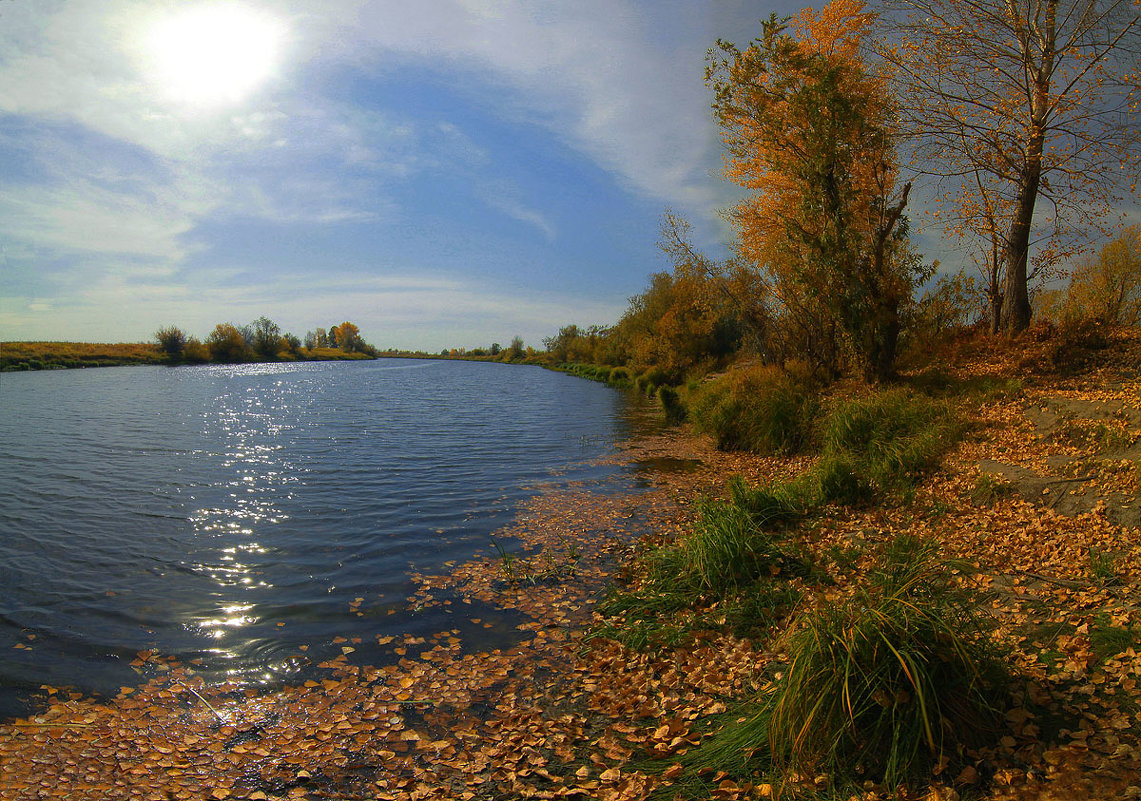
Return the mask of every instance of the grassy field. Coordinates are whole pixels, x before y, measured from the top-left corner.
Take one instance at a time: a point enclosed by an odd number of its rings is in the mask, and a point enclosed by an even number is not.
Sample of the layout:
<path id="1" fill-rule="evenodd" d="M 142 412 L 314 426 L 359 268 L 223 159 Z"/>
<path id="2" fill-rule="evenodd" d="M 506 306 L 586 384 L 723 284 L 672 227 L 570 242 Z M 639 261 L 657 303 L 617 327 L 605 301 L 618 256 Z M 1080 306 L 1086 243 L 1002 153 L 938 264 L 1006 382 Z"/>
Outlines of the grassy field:
<path id="1" fill-rule="evenodd" d="M 146 364 L 164 364 L 167 358 L 154 343 L 90 343 L 68 342 L 2 342 L 0 346 L 0 371 L 11 371 L 95 367 Z M 300 360 L 311 360 L 322 361 L 368 359 L 372 357 L 362 353 L 348 353 L 336 348 L 316 348 L 311 350 L 301 349 Z"/>
<path id="2" fill-rule="evenodd" d="M 30 370 L 93 367 L 138 364 L 158 364 L 164 361 L 163 355 L 154 343 L 134 343 L 118 344 L 67 342 L 2 342 L 0 346 L 0 370 Z"/>

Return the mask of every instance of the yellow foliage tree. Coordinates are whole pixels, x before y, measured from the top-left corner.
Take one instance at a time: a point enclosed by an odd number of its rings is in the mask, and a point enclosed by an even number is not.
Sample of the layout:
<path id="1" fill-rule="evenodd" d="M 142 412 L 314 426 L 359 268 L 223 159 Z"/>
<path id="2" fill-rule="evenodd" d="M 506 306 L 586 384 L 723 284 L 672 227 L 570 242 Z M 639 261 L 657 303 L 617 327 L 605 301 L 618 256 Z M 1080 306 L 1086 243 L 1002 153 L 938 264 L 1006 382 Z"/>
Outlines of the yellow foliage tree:
<path id="1" fill-rule="evenodd" d="M 358 350 L 361 344 L 359 329 L 356 325 L 347 321 L 333 328 L 332 331 L 337 347 L 346 352 L 352 352 Z"/>
<path id="2" fill-rule="evenodd" d="M 861 0 L 834 0 L 818 13 L 806 9 L 791 20 L 791 27 L 773 17 L 764 24 L 762 36 L 743 49 L 722 40 L 711 57 L 706 77 L 716 90 L 714 107 L 727 151 L 726 176 L 752 193 L 730 212 L 738 229 L 740 253 L 771 273 L 774 295 L 788 320 L 804 330 L 804 351 L 824 366 L 837 369 L 842 345 L 853 353 L 867 378 L 879 379 L 892 372 L 901 322 L 901 309 L 909 301 L 918 272 L 908 246 L 903 214 L 911 184 L 897 187 L 894 111 L 884 76 L 868 68 L 860 50 L 874 20 Z"/>
<path id="3" fill-rule="evenodd" d="M 1141 226 L 1134 226 L 1124 230 L 1120 236 L 1105 245 L 1098 255 L 1085 258 L 1073 271 L 1064 304 L 1063 313 L 1069 317 L 1089 317 L 1108 324 L 1141 325 Z"/>

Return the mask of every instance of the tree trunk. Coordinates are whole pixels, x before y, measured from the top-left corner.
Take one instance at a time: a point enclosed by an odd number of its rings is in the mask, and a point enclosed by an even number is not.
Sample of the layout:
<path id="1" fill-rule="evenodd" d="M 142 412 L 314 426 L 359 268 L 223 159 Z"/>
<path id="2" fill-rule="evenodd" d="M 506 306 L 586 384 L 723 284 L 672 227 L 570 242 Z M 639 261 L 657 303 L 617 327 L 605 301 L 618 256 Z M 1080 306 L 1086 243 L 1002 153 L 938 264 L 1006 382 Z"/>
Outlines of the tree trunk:
<path id="1" fill-rule="evenodd" d="M 1012 1 L 1008 0 L 1008 7 L 1022 47 L 1022 58 L 1032 85 L 1033 94 L 1030 100 L 1030 130 L 1018 183 L 1014 215 L 1005 249 L 1006 277 L 1002 313 L 1003 328 L 1011 336 L 1029 328 L 1031 313 L 1028 292 L 1028 267 L 1029 245 L 1035 208 L 1041 182 L 1045 135 L 1056 47 L 1056 15 L 1058 0 L 1046 0 L 1040 25 L 1023 25 Z"/>
<path id="2" fill-rule="evenodd" d="M 990 331 L 991 335 L 997 335 L 1001 330 L 1003 299 L 1000 287 L 994 287 L 988 292 L 990 303 Z"/>
<path id="3" fill-rule="evenodd" d="M 1044 139 L 1041 124 L 1036 123 L 1027 146 L 1026 161 L 1019 180 L 1014 214 L 1004 252 L 1006 270 L 1001 312 L 1002 329 L 1009 335 L 1015 335 L 1027 329 L 1030 323 L 1031 311 L 1028 294 L 1028 260 L 1033 217 L 1041 180 L 1041 170 Z"/>

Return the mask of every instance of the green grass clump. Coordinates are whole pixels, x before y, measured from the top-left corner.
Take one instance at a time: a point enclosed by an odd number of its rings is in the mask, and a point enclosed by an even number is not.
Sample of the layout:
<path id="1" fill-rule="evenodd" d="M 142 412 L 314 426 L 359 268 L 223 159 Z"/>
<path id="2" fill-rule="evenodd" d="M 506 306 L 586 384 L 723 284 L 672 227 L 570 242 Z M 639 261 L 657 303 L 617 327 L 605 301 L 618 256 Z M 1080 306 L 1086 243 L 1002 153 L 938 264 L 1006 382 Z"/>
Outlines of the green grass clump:
<path id="1" fill-rule="evenodd" d="M 820 409 L 816 385 L 807 378 L 795 375 L 776 367 L 754 366 L 735 370 L 698 388 L 690 404 L 690 415 L 698 430 L 712 434 L 715 438 L 719 449 L 745 451 L 768 454 L 791 454 L 803 451 L 809 444 L 815 419 Z"/>
<path id="2" fill-rule="evenodd" d="M 958 440 L 962 430 L 947 404 L 904 388 L 895 388 L 864 397 L 838 402 L 825 420 L 821 432 L 822 452 L 821 459 L 805 480 L 815 485 L 818 501 L 858 504 L 912 488 L 921 476 L 936 465 L 938 461 Z"/>
<path id="3" fill-rule="evenodd" d="M 636 378 L 634 382 L 634 386 L 636 390 L 650 396 L 654 396 L 660 386 L 670 386 L 673 382 L 669 373 L 663 369 L 654 367 L 648 370 Z"/>
<path id="4" fill-rule="evenodd" d="M 747 511 L 758 525 L 769 526 L 794 522 L 806 516 L 810 512 L 811 499 L 805 495 L 803 485 L 795 482 L 777 483 L 759 487 L 750 487 L 741 476 L 735 475 L 729 479 L 728 486 L 731 503 L 740 509 Z"/>
<path id="5" fill-rule="evenodd" d="M 678 425 L 684 422 L 687 416 L 687 410 L 676 389 L 666 386 L 660 386 L 657 391 L 658 399 L 663 411 L 666 422 L 671 425 Z"/>
<path id="6" fill-rule="evenodd" d="M 623 618 L 600 626 L 594 635 L 614 638 L 635 649 L 676 646 L 693 630 L 727 628 L 743 636 L 771 626 L 786 616 L 799 600 L 799 592 L 780 579 L 811 573 L 808 560 L 772 530 L 764 528 L 761 521 L 775 521 L 766 505 L 758 500 L 764 493 L 750 490 L 739 478 L 732 480 L 729 500 L 702 499 L 693 527 L 676 541 L 652 548 L 640 558 L 642 574 L 636 587 L 628 592 L 613 591 L 598 609 L 603 615 Z"/>
<path id="7" fill-rule="evenodd" d="M 1088 554 L 1090 572 L 1094 579 L 1102 586 L 1112 586 L 1121 582 L 1118 566 L 1120 554 L 1110 551 L 1106 551 L 1096 547 L 1091 547 Z"/>
<path id="8" fill-rule="evenodd" d="M 1091 648 L 1099 662 L 1103 662 L 1141 644 L 1141 633 L 1133 628 L 1115 625 L 1107 614 L 1102 613 L 1095 616 L 1094 624 L 1090 629 L 1089 637 Z"/>
<path id="9" fill-rule="evenodd" d="M 984 743 L 999 731 L 1002 711 L 998 702 L 1008 678 L 1000 660 L 988 643 L 975 599 L 956 584 L 953 566 L 937 557 L 934 547 L 906 537 L 891 542 L 864 586 L 848 601 L 827 602 L 793 625 L 783 644 L 789 661 L 783 676 L 759 698 L 752 712 L 723 727 L 687 759 L 695 768 L 743 776 L 758 772 L 771 776 L 827 774 L 837 788 L 870 780 L 891 787 L 929 778 L 936 763 L 956 763 L 961 748 Z"/>
<path id="10" fill-rule="evenodd" d="M 1022 382 L 1018 379 L 984 375 L 975 375 L 964 377 L 954 376 L 938 368 L 930 368 L 907 379 L 907 383 L 916 390 L 932 396 L 945 397 L 957 397 L 977 404 L 1002 400 L 1021 398 L 1025 391 Z"/>
<path id="11" fill-rule="evenodd" d="M 779 573 L 786 558 L 775 535 L 760 528 L 750 511 L 735 504 L 705 499 L 700 503 L 698 517 L 693 529 L 675 543 L 655 550 L 646 559 L 650 583 L 659 586 L 688 589 L 705 596 L 723 596 L 760 577 Z"/>

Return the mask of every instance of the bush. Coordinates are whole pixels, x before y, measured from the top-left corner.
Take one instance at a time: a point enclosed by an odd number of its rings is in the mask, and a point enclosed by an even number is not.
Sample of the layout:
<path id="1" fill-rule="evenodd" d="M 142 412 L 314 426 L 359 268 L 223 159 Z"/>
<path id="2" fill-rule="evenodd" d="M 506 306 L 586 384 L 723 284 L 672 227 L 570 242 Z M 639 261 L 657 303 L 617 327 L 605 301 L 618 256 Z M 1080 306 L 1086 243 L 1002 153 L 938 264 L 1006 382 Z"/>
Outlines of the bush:
<path id="1" fill-rule="evenodd" d="M 713 434 L 719 449 L 747 451 L 766 454 L 791 454 L 803 451 L 810 442 L 814 421 L 820 409 L 815 383 L 808 377 L 796 376 L 778 367 L 753 367 L 733 371 L 700 387 L 694 394 L 690 409 L 690 416 L 698 430 Z"/>
<path id="2" fill-rule="evenodd" d="M 1061 375 L 1070 375 L 1089 368 L 1096 360 L 1095 354 L 1108 346 L 1107 327 L 1101 320 L 1091 317 L 1079 317 L 1065 320 L 1058 328 L 1056 333 L 1050 344 L 1046 357 L 1050 368 Z"/>
<path id="3" fill-rule="evenodd" d="M 210 357 L 209 349 L 195 337 L 190 337 L 187 341 L 183 353 L 183 358 L 187 363 L 196 364 L 204 363 L 208 361 Z"/>
<path id="4" fill-rule="evenodd" d="M 877 496 L 911 488 L 921 475 L 936 465 L 941 456 L 955 444 L 961 431 L 947 404 L 901 387 L 836 404 L 826 419 L 821 432 L 822 458 L 806 479 L 816 483 L 820 502 L 864 503 Z"/>
<path id="5" fill-rule="evenodd" d="M 678 425 L 684 422 L 687 416 L 687 409 L 680 399 L 678 392 L 671 387 L 661 386 L 658 390 L 658 399 L 662 407 L 666 422 L 671 425 Z"/>
<path id="6" fill-rule="evenodd" d="M 964 748 L 983 744 L 999 730 L 1002 694 L 1009 676 L 994 649 L 989 644 L 976 599 L 955 583 L 955 566 L 939 559 L 934 547 L 904 536 L 890 544 L 865 586 L 847 601 L 829 602 L 804 616 L 784 640 L 788 661 L 786 674 L 758 699 L 752 713 L 722 729 L 693 754 L 691 761 L 699 766 L 736 773 L 747 770 L 751 759 L 765 770 L 814 776 L 824 771 L 837 785 L 871 781 L 895 788 L 908 780 L 924 781 L 940 762 L 956 763 Z"/>
<path id="7" fill-rule="evenodd" d="M 655 395 L 659 387 L 663 386 L 667 386 L 671 384 L 671 376 L 664 370 L 660 368 L 653 368 L 639 376 L 635 381 L 635 388 L 639 391 L 651 396 Z"/>
<path id="8" fill-rule="evenodd" d="M 188 340 L 186 334 L 175 325 L 159 329 L 155 334 L 155 338 L 160 348 L 171 362 L 179 362 L 183 357 Z"/>
<path id="9" fill-rule="evenodd" d="M 628 369 L 624 367 L 612 368 L 608 382 L 616 386 L 623 387 L 631 386 L 632 382 L 631 376 Z"/>

